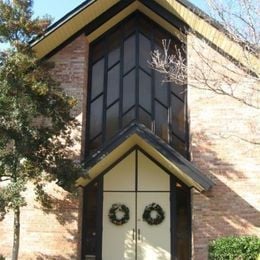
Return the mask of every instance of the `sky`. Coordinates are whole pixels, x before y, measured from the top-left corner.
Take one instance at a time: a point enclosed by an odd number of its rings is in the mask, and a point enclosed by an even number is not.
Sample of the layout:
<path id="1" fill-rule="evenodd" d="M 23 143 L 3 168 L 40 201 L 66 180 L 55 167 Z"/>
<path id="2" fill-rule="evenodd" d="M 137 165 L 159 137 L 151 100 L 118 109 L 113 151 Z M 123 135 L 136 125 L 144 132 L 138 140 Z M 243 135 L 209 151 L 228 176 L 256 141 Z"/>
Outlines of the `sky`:
<path id="1" fill-rule="evenodd" d="M 49 15 L 56 21 L 61 18 L 67 13 L 76 7 L 83 2 L 85 1 L 83 0 L 34 0 L 33 8 L 35 17 L 36 16 L 42 16 L 47 14 Z"/>
<path id="2" fill-rule="evenodd" d="M 56 21 L 64 16 L 65 14 L 73 9 L 83 2 L 85 1 L 83 0 L 34 0 L 34 12 L 35 16 L 42 16 L 47 14 L 53 17 L 54 21 Z M 190 0 L 192 3 L 202 9 L 205 9 L 205 0 Z"/>

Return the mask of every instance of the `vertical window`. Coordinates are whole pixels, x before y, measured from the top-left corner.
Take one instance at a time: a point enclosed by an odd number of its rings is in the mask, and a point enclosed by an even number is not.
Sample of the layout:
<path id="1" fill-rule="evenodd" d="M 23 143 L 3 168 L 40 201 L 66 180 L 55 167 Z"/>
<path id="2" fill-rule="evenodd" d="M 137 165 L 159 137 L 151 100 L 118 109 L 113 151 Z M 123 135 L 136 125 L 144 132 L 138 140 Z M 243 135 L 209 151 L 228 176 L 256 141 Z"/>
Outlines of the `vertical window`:
<path id="1" fill-rule="evenodd" d="M 135 121 L 144 125 L 185 156 L 186 145 L 187 147 L 186 132 L 186 117 L 185 103 L 186 87 L 175 86 L 167 82 L 163 82 L 163 76 L 159 73 L 151 69 L 149 63 L 151 51 L 155 49 L 162 49 L 161 43 L 162 39 L 171 39 L 172 45 L 182 45 L 179 41 L 140 13 L 136 13 L 106 33 L 102 38 L 91 44 L 90 49 L 90 70 L 88 104 L 88 118 L 87 125 L 88 129 L 86 149 L 89 153 L 97 149 L 103 144 L 107 142 L 121 130 L 130 124 Z"/>

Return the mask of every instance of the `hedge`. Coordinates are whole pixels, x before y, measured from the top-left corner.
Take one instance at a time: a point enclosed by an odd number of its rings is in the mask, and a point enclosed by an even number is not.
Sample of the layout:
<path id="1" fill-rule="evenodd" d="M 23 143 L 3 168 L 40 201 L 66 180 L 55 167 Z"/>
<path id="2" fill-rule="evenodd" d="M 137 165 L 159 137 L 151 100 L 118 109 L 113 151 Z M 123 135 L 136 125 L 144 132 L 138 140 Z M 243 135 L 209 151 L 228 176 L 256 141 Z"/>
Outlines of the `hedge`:
<path id="1" fill-rule="evenodd" d="M 230 237 L 225 237 L 219 238 L 213 241 L 209 244 L 209 260 L 260 260 L 260 238 L 253 236 L 239 236 L 241 237 L 233 236 L 228 236 Z"/>

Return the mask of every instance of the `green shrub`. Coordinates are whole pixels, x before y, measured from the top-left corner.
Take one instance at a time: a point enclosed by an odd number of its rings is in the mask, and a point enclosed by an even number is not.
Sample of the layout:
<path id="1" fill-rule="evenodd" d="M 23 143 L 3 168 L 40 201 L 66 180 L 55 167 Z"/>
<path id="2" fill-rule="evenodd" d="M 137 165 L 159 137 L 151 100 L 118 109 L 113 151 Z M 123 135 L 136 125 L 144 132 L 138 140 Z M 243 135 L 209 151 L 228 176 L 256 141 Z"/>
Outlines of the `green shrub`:
<path id="1" fill-rule="evenodd" d="M 209 244 L 209 260 L 260 260 L 260 238 L 258 238 L 254 236 L 244 236 L 238 237 L 234 236 L 230 236 L 228 237 L 224 237 L 217 239 L 213 241 Z"/>
<path id="2" fill-rule="evenodd" d="M 0 260 L 5 260 L 5 258 L 1 253 L 0 256 Z"/>

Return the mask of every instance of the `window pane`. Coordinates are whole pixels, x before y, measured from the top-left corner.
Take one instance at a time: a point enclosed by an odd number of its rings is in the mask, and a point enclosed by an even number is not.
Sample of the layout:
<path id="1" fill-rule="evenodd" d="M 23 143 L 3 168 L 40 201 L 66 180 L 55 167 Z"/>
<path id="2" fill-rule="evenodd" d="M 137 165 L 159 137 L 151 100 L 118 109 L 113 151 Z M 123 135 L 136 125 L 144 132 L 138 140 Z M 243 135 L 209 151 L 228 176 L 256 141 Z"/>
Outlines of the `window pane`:
<path id="1" fill-rule="evenodd" d="M 155 44 L 161 48 L 162 49 L 163 49 L 162 40 L 164 39 L 171 40 L 171 43 L 174 44 L 175 44 L 175 42 L 172 38 L 172 36 L 161 28 L 157 27 L 155 27 L 154 32 L 154 38 Z"/>
<path id="2" fill-rule="evenodd" d="M 155 102 L 155 132 L 156 134 L 167 142 L 168 142 L 168 110 L 161 105 L 157 102 Z"/>
<path id="3" fill-rule="evenodd" d="M 120 64 L 118 64 L 110 70 L 108 71 L 107 88 L 107 106 L 108 106 L 117 99 L 119 98 L 119 86 L 120 68 Z"/>
<path id="4" fill-rule="evenodd" d="M 151 77 L 145 73 L 141 70 L 139 70 L 139 104 L 144 108 L 150 113 L 151 113 L 151 86 Z"/>
<path id="5" fill-rule="evenodd" d="M 108 66 L 109 68 L 117 62 L 119 61 L 120 57 L 120 44 L 122 36 L 122 32 L 120 28 L 116 28 L 118 29 L 109 36 L 108 44 L 109 48 L 108 59 Z"/>
<path id="6" fill-rule="evenodd" d="M 148 37 L 152 37 L 154 24 L 153 24 L 147 19 L 143 17 L 139 17 L 138 21 L 139 29 L 142 33 Z"/>
<path id="7" fill-rule="evenodd" d="M 95 138 L 96 139 L 90 141 L 87 147 L 88 151 L 89 152 L 90 152 L 98 148 L 102 145 L 102 135 L 99 135 L 99 136 Z"/>
<path id="8" fill-rule="evenodd" d="M 184 103 L 178 98 L 172 94 L 171 95 L 171 104 L 172 126 L 172 130 L 176 136 L 177 135 L 180 139 L 184 140 L 185 138 L 185 120 L 184 107 Z"/>
<path id="9" fill-rule="evenodd" d="M 132 108 L 130 111 L 123 116 L 123 127 L 127 126 L 128 124 L 132 122 L 135 118 L 135 108 Z"/>
<path id="10" fill-rule="evenodd" d="M 120 48 L 117 48 L 109 52 L 108 57 L 108 66 L 109 68 L 117 62 L 119 61 L 120 55 Z"/>
<path id="11" fill-rule="evenodd" d="M 149 63 L 148 63 L 151 59 L 151 41 L 147 38 L 141 34 L 139 34 L 139 54 L 140 52 L 139 59 L 139 63 L 141 67 L 149 73 L 151 73 L 151 69 Z"/>
<path id="12" fill-rule="evenodd" d="M 139 109 L 139 117 L 140 123 L 144 124 L 146 127 L 150 129 L 151 127 L 151 116 L 143 110 L 141 109 Z"/>
<path id="13" fill-rule="evenodd" d="M 113 136 L 117 131 L 118 130 L 119 112 L 119 106 L 117 102 L 116 104 L 115 104 L 107 110 L 106 125 L 106 140 L 107 140 Z"/>
<path id="14" fill-rule="evenodd" d="M 168 83 L 164 82 L 163 83 L 164 77 L 161 73 L 160 73 L 156 71 L 154 74 L 155 80 L 155 97 L 162 103 L 166 106 L 168 106 L 168 90 L 169 86 Z"/>
<path id="15" fill-rule="evenodd" d="M 180 140 L 177 136 L 176 138 L 176 135 L 172 134 L 172 137 L 171 146 L 177 151 L 185 157 L 186 157 L 185 145 L 184 141 Z"/>
<path id="16" fill-rule="evenodd" d="M 91 98 L 92 100 L 98 95 L 103 92 L 104 78 L 104 59 L 102 59 L 96 63 L 92 66 L 92 70 L 91 87 Z"/>
<path id="17" fill-rule="evenodd" d="M 129 19 L 128 20 L 123 26 L 124 33 L 124 37 L 126 37 L 133 33 L 136 29 L 136 17 L 131 17 L 133 18 Z"/>
<path id="18" fill-rule="evenodd" d="M 102 95 L 91 104 L 90 113 L 90 139 L 91 139 L 97 135 L 102 131 L 102 123 L 103 105 L 103 95 Z"/>
<path id="19" fill-rule="evenodd" d="M 98 42 L 93 45 L 91 53 L 92 57 L 92 63 L 93 63 L 105 55 L 104 41 L 102 40 Z"/>
<path id="20" fill-rule="evenodd" d="M 170 83 L 171 87 L 171 91 L 182 100 L 184 100 L 184 99 L 186 92 L 186 88 L 185 86 L 177 85 L 173 83 Z"/>
<path id="21" fill-rule="evenodd" d="M 123 79 L 123 112 L 126 112 L 129 108 L 135 104 L 135 76 L 136 74 L 134 69 L 133 71 L 126 75 Z"/>
<path id="22" fill-rule="evenodd" d="M 129 38 L 125 40 L 124 45 L 124 73 L 128 72 L 131 69 L 135 66 L 136 47 L 135 41 L 136 37 L 136 35 L 135 34 L 129 37 Z"/>

